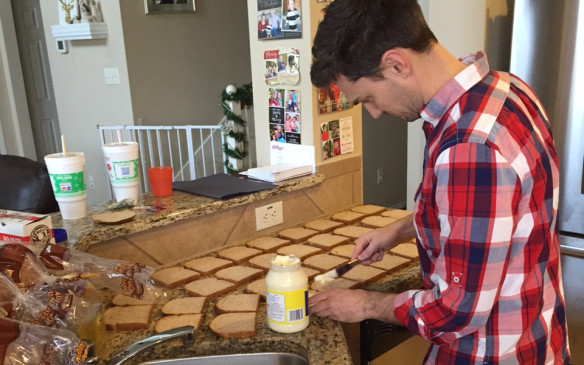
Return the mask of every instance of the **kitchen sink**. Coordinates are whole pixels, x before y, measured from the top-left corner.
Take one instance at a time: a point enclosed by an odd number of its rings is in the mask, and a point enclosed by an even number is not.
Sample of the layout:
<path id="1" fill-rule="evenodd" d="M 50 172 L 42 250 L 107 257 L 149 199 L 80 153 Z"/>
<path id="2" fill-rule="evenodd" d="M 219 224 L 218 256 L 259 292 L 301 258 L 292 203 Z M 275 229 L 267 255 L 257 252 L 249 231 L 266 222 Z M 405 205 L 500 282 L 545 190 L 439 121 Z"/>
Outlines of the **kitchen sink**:
<path id="1" fill-rule="evenodd" d="M 226 365 L 256 365 L 260 364 L 279 365 L 309 365 L 308 361 L 301 356 L 291 353 L 265 352 L 267 353 L 250 353 L 240 354 L 220 355 L 204 356 L 185 358 L 158 360 L 150 361 L 141 363 L 140 365 Z"/>

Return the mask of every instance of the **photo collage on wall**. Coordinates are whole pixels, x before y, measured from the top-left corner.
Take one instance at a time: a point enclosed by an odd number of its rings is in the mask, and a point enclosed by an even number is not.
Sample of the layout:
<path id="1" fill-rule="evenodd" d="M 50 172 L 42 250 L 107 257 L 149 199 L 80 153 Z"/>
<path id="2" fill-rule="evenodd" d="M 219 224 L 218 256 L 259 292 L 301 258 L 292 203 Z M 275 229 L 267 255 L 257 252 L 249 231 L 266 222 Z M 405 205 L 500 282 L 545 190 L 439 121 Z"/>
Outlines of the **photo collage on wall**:
<path id="1" fill-rule="evenodd" d="M 318 88 L 318 108 L 319 114 L 322 114 L 349 109 L 353 107 L 353 103 L 348 100 L 346 96 L 338 87 L 333 81 L 329 88 Z"/>
<path id="2" fill-rule="evenodd" d="M 268 50 L 264 52 L 265 74 L 265 79 L 268 86 L 269 119 L 270 131 L 270 140 L 279 142 L 301 144 L 301 110 L 300 91 L 296 88 L 285 88 L 285 86 L 293 86 L 298 84 L 300 78 L 299 69 L 299 54 L 297 49 L 293 48 L 283 49 Z"/>
<path id="3" fill-rule="evenodd" d="M 352 117 L 342 118 L 343 119 L 332 120 L 326 123 L 322 123 L 320 127 L 321 145 L 322 159 L 325 160 L 344 154 L 349 153 L 354 151 Z"/>
<path id="4" fill-rule="evenodd" d="M 288 143 L 301 144 L 301 136 L 300 91 L 293 89 L 283 89 L 274 87 L 269 89 L 269 113 L 270 139 L 273 141 Z"/>
<path id="5" fill-rule="evenodd" d="M 300 38 L 302 32 L 301 5 L 301 0 L 258 0 L 258 12 L 257 16 L 258 26 L 258 39 L 262 40 L 266 40 L 288 38 Z"/>

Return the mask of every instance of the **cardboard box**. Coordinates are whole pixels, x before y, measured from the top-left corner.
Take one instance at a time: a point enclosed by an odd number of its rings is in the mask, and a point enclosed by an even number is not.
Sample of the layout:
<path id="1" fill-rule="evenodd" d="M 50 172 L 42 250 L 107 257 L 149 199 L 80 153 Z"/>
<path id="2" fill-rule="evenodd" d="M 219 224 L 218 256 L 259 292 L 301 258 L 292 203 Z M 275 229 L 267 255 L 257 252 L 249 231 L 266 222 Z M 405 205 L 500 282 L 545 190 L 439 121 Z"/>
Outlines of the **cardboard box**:
<path id="1" fill-rule="evenodd" d="M 52 223 L 50 215 L 46 215 L 6 210 L 0 210 L 0 241 L 5 241 L 12 242 L 17 241 L 32 242 L 55 243 L 52 227 Z"/>

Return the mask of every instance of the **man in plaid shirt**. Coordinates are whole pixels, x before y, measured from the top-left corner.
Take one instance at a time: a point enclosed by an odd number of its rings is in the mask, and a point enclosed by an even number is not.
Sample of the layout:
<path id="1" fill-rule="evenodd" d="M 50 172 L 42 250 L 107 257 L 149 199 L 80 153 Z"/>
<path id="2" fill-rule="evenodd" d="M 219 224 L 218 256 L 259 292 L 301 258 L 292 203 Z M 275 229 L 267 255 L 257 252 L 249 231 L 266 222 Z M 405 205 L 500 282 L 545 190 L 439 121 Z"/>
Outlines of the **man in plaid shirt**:
<path id="1" fill-rule="evenodd" d="M 423 289 L 394 294 L 332 288 L 311 297 L 311 313 L 351 323 L 370 318 L 401 324 L 432 343 L 424 362 L 429 364 L 566 364 L 569 356 L 557 229 L 557 215 L 559 183 L 558 162 L 546 114 L 538 99 L 527 85 L 514 75 L 489 70 L 486 56 L 480 52 L 458 60 L 445 50 L 430 31 L 415 0 L 336 0 L 327 8 L 325 19 L 320 23 L 313 45 L 312 82 L 320 88 L 334 81 L 354 104 L 361 102 L 375 119 L 384 112 L 410 121 L 422 117 L 427 141 L 424 154 L 424 176 L 415 197 L 414 216 L 361 236 L 352 255 L 367 264 L 382 259 L 383 252 L 412 237 L 417 237 L 423 285 Z"/>

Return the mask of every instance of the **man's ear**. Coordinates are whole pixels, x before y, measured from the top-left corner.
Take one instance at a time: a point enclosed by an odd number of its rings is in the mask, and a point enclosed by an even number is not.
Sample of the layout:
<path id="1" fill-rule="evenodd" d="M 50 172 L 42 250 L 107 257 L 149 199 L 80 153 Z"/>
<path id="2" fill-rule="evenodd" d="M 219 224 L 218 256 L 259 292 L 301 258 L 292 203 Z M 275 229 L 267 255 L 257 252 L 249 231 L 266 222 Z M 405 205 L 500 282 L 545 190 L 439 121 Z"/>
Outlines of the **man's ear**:
<path id="1" fill-rule="evenodd" d="M 398 49 L 392 49 L 387 51 L 382 55 L 381 60 L 381 65 L 384 73 L 389 72 L 395 76 L 408 76 L 411 70 L 411 66 L 410 62 L 405 53 Z"/>

